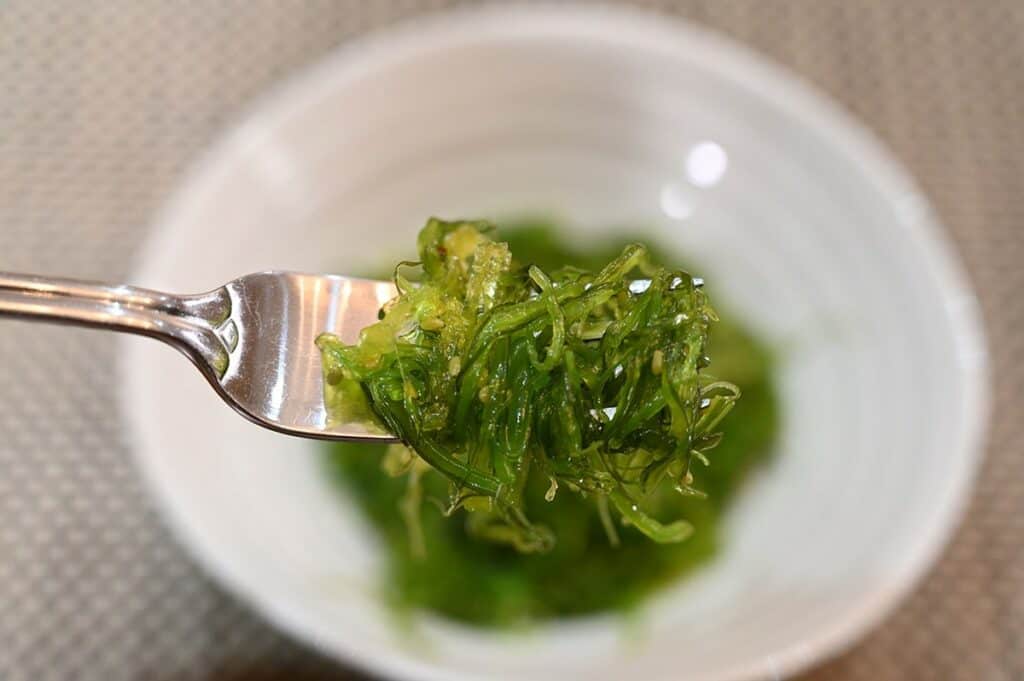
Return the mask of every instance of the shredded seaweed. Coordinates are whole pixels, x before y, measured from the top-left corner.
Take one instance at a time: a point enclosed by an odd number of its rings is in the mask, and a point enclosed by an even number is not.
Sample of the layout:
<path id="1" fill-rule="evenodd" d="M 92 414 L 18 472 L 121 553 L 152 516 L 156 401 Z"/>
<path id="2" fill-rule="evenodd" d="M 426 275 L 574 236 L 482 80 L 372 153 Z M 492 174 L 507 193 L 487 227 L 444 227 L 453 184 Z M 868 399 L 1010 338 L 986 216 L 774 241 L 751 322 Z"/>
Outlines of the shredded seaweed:
<path id="1" fill-rule="evenodd" d="M 601 268 L 587 270 L 569 266 L 546 270 L 530 262 L 519 262 L 489 223 L 431 219 L 418 235 L 419 283 L 411 284 L 399 266 L 394 276 L 399 295 L 383 307 L 381 321 L 363 330 L 357 343 L 348 346 L 329 333 L 316 340 L 323 357 L 327 404 L 338 404 L 358 385 L 376 416 L 421 460 L 448 479 L 446 513 L 468 510 L 467 523 L 471 535 L 529 553 L 551 551 L 557 533 L 533 519 L 526 486 L 532 474 L 551 482 L 544 499 L 569 492 L 595 504 L 610 542 L 619 541 L 609 514 L 658 543 L 677 543 L 692 535 L 693 527 L 686 519 L 658 520 L 647 506 L 648 497 L 666 484 L 681 495 L 697 496 L 691 462 L 709 462 L 708 452 L 722 440 L 716 428 L 740 397 L 738 387 L 707 374 L 709 331 L 716 317 L 699 282 L 688 273 L 652 264 L 643 245 L 630 244 Z M 422 545 L 422 533 L 411 519 L 422 495 L 417 472 L 402 508 L 414 543 Z"/>
<path id="2" fill-rule="evenodd" d="M 552 484 L 552 479 L 535 470 L 530 473 L 524 497 L 532 520 L 548 526 L 559 540 L 549 553 L 520 553 L 513 547 L 478 540 L 463 523 L 444 516 L 449 481 L 402 447 L 345 442 L 326 444 L 324 460 L 330 480 L 372 526 L 383 551 L 382 592 L 400 614 L 421 609 L 464 623 L 490 627 L 518 626 L 556 617 L 568 617 L 634 608 L 664 585 L 711 561 L 724 538 L 719 534 L 720 519 L 742 487 L 748 473 L 767 458 L 777 431 L 779 415 L 771 353 L 723 310 L 722 318 L 715 326 L 709 346 L 716 375 L 743 387 L 743 398 L 720 424 L 724 437 L 713 453 L 713 466 L 693 466 L 694 486 L 705 492 L 707 497 L 680 496 L 667 480 L 644 500 L 645 511 L 663 520 L 685 519 L 696 528 L 687 542 L 656 544 L 632 527 L 611 526 L 620 540 L 616 546 L 609 541 L 610 510 L 602 514 L 599 504 Z M 577 239 L 555 223 L 533 222 L 500 226 L 501 239 L 508 242 L 517 259 L 550 271 L 569 265 L 597 270 L 620 253 L 626 244 L 618 237 Z M 417 480 L 420 509 L 411 528 L 402 509 L 409 506 L 409 481 L 400 472 L 411 471 L 412 460 L 423 469 Z M 654 262 L 673 263 L 672 256 L 645 237 Z M 384 269 L 369 270 L 363 275 L 382 278 Z M 417 531 L 423 539 L 422 547 L 411 539 Z"/>

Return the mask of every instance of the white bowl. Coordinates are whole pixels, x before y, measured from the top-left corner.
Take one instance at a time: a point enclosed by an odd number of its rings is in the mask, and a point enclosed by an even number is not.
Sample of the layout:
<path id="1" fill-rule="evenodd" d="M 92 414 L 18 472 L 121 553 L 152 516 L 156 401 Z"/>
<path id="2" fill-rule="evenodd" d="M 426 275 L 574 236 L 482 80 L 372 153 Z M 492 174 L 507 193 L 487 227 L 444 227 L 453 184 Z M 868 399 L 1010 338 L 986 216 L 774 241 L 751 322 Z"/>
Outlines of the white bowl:
<path id="1" fill-rule="evenodd" d="M 222 405 L 186 361 L 160 344 L 133 339 L 125 347 L 124 400 L 141 466 L 182 542 L 221 582 L 282 628 L 343 660 L 389 676 L 411 679 L 754 679 L 788 674 L 849 644 L 888 612 L 934 559 L 961 512 L 976 464 L 987 406 L 986 357 L 974 300 L 924 198 L 873 138 L 806 86 L 744 50 L 687 24 L 621 9 L 494 7 L 427 18 L 359 41 L 263 100 L 197 167 L 157 223 L 132 283 L 177 291 L 207 290 L 238 274 L 266 269 L 350 272 L 405 254 L 425 216 L 505 216 L 526 211 L 565 217 L 582 236 L 615 225 L 635 225 L 692 258 L 726 304 L 784 352 L 780 381 L 785 410 L 779 457 L 746 491 L 728 519 L 724 551 L 712 566 L 651 602 L 642 634 L 623 642 L 618 621 L 610 617 L 551 624 L 524 634 L 493 634 L 426 618 L 425 645 L 396 631 L 379 597 L 380 557 L 370 530 L 322 476 L 315 443 L 282 437 L 253 426 Z"/>

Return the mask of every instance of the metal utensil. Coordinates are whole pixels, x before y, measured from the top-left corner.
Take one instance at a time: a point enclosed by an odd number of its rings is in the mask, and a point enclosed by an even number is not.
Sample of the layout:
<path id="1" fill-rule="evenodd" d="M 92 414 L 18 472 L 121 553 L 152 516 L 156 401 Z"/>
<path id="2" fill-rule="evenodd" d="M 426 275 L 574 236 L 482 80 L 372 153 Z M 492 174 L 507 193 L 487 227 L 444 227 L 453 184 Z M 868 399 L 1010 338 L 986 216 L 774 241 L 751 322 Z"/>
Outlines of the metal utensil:
<path id="1" fill-rule="evenodd" d="M 0 272 L 0 316 L 61 323 L 146 335 L 164 341 L 185 353 L 229 405 L 256 424 L 287 434 L 311 438 L 395 442 L 395 437 L 369 422 L 334 422 L 325 411 L 320 356 L 314 341 L 321 332 L 331 331 L 347 342 L 355 342 L 361 329 L 376 321 L 379 308 L 397 293 L 392 283 L 347 277 L 283 272 L 266 272 L 246 275 L 206 294 L 174 295 L 132 287 Z"/>

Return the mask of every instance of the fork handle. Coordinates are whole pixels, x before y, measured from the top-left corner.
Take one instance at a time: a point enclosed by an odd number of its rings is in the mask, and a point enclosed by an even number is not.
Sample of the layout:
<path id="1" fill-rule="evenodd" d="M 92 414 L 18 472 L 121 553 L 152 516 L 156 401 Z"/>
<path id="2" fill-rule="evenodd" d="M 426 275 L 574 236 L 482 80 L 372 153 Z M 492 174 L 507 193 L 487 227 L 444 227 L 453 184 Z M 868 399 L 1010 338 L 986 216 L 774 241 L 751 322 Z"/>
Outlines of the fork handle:
<path id="1" fill-rule="evenodd" d="M 228 349 L 218 330 L 230 315 L 231 303 L 228 291 L 223 288 L 205 294 L 178 296 L 135 287 L 27 274 L 0 272 L 0 317 L 11 317 L 37 321 L 46 321 L 150 336 L 168 343 L 182 351 L 203 371 L 221 378 L 228 365 Z"/>

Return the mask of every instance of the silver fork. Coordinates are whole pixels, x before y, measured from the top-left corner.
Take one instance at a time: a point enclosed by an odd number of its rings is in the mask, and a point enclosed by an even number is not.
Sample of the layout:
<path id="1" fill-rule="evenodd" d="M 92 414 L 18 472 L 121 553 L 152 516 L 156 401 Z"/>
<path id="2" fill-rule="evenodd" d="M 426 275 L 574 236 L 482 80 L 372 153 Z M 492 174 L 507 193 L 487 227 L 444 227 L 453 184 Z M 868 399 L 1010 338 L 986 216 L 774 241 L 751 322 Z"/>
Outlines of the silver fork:
<path id="1" fill-rule="evenodd" d="M 175 295 L 127 286 L 0 272 L 0 316 L 54 322 L 146 335 L 163 341 L 185 353 L 229 405 L 253 422 L 282 433 L 309 438 L 388 442 L 396 439 L 371 422 L 336 422 L 325 412 L 320 356 L 314 342 L 318 334 L 330 330 L 348 343 L 356 340 L 361 329 L 376 321 L 380 306 L 397 294 L 392 283 L 347 277 L 269 271 L 243 276 L 211 292 L 192 295 Z"/>

